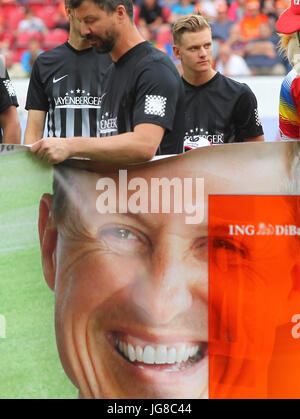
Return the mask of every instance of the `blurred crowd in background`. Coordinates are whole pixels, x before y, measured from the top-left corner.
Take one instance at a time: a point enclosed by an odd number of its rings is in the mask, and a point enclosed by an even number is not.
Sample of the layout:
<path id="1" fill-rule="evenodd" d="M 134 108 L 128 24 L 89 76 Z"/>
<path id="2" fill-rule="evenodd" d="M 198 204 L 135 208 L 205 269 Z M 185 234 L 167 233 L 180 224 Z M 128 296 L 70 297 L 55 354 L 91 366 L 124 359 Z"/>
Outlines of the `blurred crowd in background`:
<path id="1" fill-rule="evenodd" d="M 279 37 L 275 29 L 275 24 L 279 16 L 290 4 L 285 0 L 138 0 L 134 0 L 135 22 L 143 37 L 165 52 L 173 59 L 176 66 L 181 71 L 179 62 L 174 59 L 172 49 L 171 24 L 183 15 L 198 11 L 208 19 L 212 27 L 214 58 L 214 65 L 216 70 L 229 77 L 256 75 L 284 75 L 290 70 L 289 63 L 278 51 L 278 45 Z M 65 12 L 64 1 L 58 0 L 21 0 L 17 1 L 7 0 L 0 0 L 0 54 L 5 56 L 7 68 L 11 78 L 28 77 L 35 59 L 41 52 L 52 48 L 68 40 L 68 32 L 69 24 Z"/>

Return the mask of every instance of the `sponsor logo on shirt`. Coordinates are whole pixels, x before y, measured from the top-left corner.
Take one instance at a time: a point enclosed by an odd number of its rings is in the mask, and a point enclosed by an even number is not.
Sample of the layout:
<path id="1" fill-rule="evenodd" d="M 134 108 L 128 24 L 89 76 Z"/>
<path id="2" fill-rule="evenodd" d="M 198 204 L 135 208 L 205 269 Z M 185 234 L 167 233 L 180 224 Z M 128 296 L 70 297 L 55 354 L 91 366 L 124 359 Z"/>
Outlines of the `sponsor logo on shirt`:
<path id="1" fill-rule="evenodd" d="M 3 83 L 7 90 L 9 96 L 13 97 L 16 96 L 16 92 L 12 83 L 11 80 L 7 79 L 3 81 Z"/>
<path id="2" fill-rule="evenodd" d="M 109 113 L 104 113 L 106 114 L 102 115 L 101 119 L 99 122 L 99 134 L 102 135 L 115 135 L 117 132 L 118 134 L 118 128 L 117 117 L 111 117 L 110 118 Z"/>
<path id="3" fill-rule="evenodd" d="M 53 84 L 55 84 L 60 81 L 64 79 L 64 78 L 68 76 L 68 75 L 69 74 L 65 75 L 57 79 L 56 80 L 54 76 L 53 80 Z"/>
<path id="4" fill-rule="evenodd" d="M 202 146 L 202 144 L 204 140 L 209 141 L 211 145 L 219 144 L 223 144 L 224 142 L 224 135 L 223 133 L 211 134 L 203 129 L 196 128 L 190 130 L 185 133 L 184 140 L 184 147 L 188 149 L 195 149 Z"/>
<path id="5" fill-rule="evenodd" d="M 64 95 L 66 96 L 54 98 L 56 108 L 81 109 L 100 109 L 103 98 L 105 94 L 99 97 L 97 96 L 93 96 L 88 92 L 86 90 L 82 90 L 78 88 L 77 90 L 71 90 Z"/>
<path id="6" fill-rule="evenodd" d="M 254 111 L 256 124 L 258 127 L 261 126 L 262 126 L 260 118 L 259 117 L 258 110 L 257 107 Z"/>
<path id="7" fill-rule="evenodd" d="M 145 106 L 144 113 L 147 115 L 153 115 L 163 117 L 165 116 L 167 100 L 167 98 L 162 96 L 154 95 L 146 95 L 145 102 Z"/>

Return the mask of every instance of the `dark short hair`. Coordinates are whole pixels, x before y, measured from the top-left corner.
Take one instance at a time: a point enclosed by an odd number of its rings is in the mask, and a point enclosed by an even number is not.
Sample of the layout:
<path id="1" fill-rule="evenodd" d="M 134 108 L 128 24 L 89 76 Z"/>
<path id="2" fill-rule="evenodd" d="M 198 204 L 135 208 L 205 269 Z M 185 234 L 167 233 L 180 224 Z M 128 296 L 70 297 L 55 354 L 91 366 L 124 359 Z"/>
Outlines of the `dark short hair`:
<path id="1" fill-rule="evenodd" d="M 65 7 L 70 9 L 74 8 L 71 6 L 71 0 L 65 0 Z"/>
<path id="2" fill-rule="evenodd" d="M 113 13 L 118 5 L 122 5 L 125 7 L 127 14 L 130 18 L 132 21 L 133 19 L 133 5 L 132 0 L 88 0 L 93 2 L 96 4 L 102 9 L 108 13 Z M 85 0 L 69 0 L 70 8 L 75 9 L 79 7 Z"/>

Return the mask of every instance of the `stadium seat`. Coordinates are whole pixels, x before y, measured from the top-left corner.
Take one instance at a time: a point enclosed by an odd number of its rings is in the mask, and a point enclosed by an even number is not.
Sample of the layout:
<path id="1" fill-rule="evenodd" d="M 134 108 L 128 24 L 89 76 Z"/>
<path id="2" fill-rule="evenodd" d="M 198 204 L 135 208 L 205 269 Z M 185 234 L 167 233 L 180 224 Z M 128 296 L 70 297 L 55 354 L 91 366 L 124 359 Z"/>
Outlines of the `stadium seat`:
<path id="1" fill-rule="evenodd" d="M 47 50 L 55 47 L 67 41 L 69 34 L 66 30 L 60 29 L 54 29 L 47 32 L 49 33 L 45 35 L 43 46 L 44 50 Z"/>
<path id="2" fill-rule="evenodd" d="M 13 63 L 19 63 L 21 58 L 21 56 L 23 52 L 22 50 L 14 50 L 12 54 L 12 55 L 11 59 Z"/>
<path id="3" fill-rule="evenodd" d="M 140 12 L 140 7 L 138 5 L 134 5 L 134 21 L 137 26 L 138 24 Z"/>
<path id="4" fill-rule="evenodd" d="M 7 27 L 8 29 L 13 31 L 17 30 L 19 24 L 22 19 L 23 21 L 25 14 L 24 7 L 18 6 L 15 10 L 7 15 Z"/>
<path id="5" fill-rule="evenodd" d="M 165 22 L 168 22 L 169 19 L 171 14 L 171 9 L 169 7 L 165 6 L 163 6 L 162 9 L 162 15 Z"/>
<path id="6" fill-rule="evenodd" d="M 171 30 L 169 29 L 160 29 L 157 34 L 156 37 L 157 44 L 158 43 L 164 45 L 170 43 L 172 43 L 172 37 Z"/>
<path id="7" fill-rule="evenodd" d="M 12 2 L 14 3 L 1 3 L 0 7 L 0 11 L 3 16 L 4 16 L 7 20 L 9 16 L 14 13 L 17 8 L 17 6 L 16 2 Z"/>
<path id="8" fill-rule="evenodd" d="M 56 12 L 57 8 L 54 6 L 47 6 L 41 5 L 43 6 L 39 8 L 35 11 L 35 15 L 44 21 L 44 22 L 48 29 L 52 29 L 55 25 L 56 22 L 55 17 Z"/>
<path id="9" fill-rule="evenodd" d="M 39 32 L 30 32 L 25 31 L 18 34 L 16 38 L 15 45 L 16 49 L 27 49 L 29 41 L 34 38 L 40 41 L 41 43 L 43 40 L 43 35 Z"/>
<path id="10" fill-rule="evenodd" d="M 8 42 L 10 48 L 12 48 L 12 47 L 14 43 L 14 39 L 15 39 L 13 34 L 9 31 L 4 31 L 0 36 L 0 38 L 1 42 L 6 41 L 4 42 Z"/>
<path id="11" fill-rule="evenodd" d="M 18 34 L 15 41 L 14 53 L 13 58 L 14 62 L 17 62 L 14 60 L 20 59 L 22 55 L 22 53 L 28 49 L 28 44 L 31 39 L 36 39 L 40 41 L 41 45 L 42 45 L 43 36 L 41 33 L 37 32 L 23 32 L 19 34 Z"/>

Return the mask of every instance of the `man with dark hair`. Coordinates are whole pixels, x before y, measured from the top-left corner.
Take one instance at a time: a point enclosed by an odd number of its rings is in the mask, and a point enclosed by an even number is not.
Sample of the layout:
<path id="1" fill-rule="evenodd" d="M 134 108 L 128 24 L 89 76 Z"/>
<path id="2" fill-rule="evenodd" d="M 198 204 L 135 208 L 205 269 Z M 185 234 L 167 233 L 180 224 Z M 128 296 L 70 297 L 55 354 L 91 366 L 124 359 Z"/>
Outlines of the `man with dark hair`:
<path id="1" fill-rule="evenodd" d="M 81 32 L 100 53 L 109 52 L 114 62 L 105 78 L 99 123 L 100 129 L 99 136 L 104 137 L 101 142 L 90 136 L 76 137 L 71 135 L 68 142 L 61 139 L 48 139 L 39 141 L 31 149 L 37 156 L 50 163 L 57 163 L 73 156 L 80 156 L 114 164 L 131 163 L 149 160 L 156 154 L 175 154 L 183 152 L 183 98 L 184 94 L 181 80 L 175 67 L 167 56 L 144 40 L 133 23 L 133 10 L 131 0 L 107 0 L 103 1 L 87 0 L 71 0 L 70 5 L 74 7 L 76 16 L 81 24 Z"/>
<path id="2" fill-rule="evenodd" d="M 44 128 L 47 112 L 48 114 L 48 137 L 66 138 L 74 135 L 99 137 L 99 118 L 102 98 L 101 87 L 103 77 L 107 67 L 112 63 L 109 54 L 98 55 L 91 47 L 88 40 L 81 35 L 79 23 L 71 6 L 70 0 L 65 0 L 66 12 L 70 21 L 70 33 L 68 41 L 61 45 L 40 55 L 35 62 L 32 72 L 27 96 L 26 109 L 29 110 L 25 138 L 25 144 L 31 144 L 43 138 Z"/>
<path id="3" fill-rule="evenodd" d="M 114 12 L 117 6 L 120 5 L 124 6 L 124 7 L 129 18 L 133 21 L 134 15 L 133 8 L 133 4 L 131 0 L 90 0 L 94 3 L 100 7 L 100 8 L 108 13 L 110 13 Z M 76 9 L 76 8 L 80 7 L 85 0 L 69 0 L 69 4 L 70 3 L 72 8 Z"/>
<path id="4" fill-rule="evenodd" d="M 215 71 L 212 66 L 212 34 L 210 25 L 203 16 L 195 14 L 183 17 L 175 23 L 172 30 L 174 40 L 173 53 L 182 63 L 186 103 L 185 110 L 185 150 L 195 149 L 208 141 L 212 144 L 218 144 L 234 142 L 257 141 L 264 141 L 263 130 L 258 114 L 256 97 L 247 85 L 233 80 Z"/>

